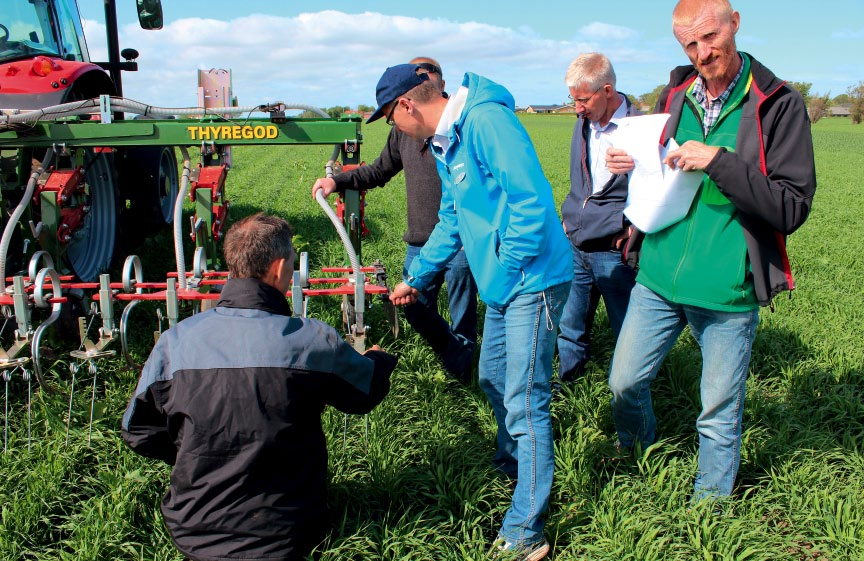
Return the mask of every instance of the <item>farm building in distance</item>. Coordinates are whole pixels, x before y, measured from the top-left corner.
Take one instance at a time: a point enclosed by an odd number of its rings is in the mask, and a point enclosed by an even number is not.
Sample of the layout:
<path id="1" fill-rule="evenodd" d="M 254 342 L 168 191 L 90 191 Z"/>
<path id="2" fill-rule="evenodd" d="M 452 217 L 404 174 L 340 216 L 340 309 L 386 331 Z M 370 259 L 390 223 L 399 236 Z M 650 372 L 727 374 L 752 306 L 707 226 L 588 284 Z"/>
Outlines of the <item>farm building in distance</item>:
<path id="1" fill-rule="evenodd" d="M 526 113 L 541 114 L 576 113 L 575 106 L 564 104 L 566 105 L 529 105 L 524 110 Z"/>

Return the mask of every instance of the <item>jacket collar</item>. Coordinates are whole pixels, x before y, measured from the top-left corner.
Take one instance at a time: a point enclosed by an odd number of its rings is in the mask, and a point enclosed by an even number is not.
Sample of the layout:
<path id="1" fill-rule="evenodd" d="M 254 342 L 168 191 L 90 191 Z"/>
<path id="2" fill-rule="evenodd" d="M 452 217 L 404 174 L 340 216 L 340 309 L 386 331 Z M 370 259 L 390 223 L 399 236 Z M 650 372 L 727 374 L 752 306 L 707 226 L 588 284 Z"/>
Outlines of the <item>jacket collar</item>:
<path id="1" fill-rule="evenodd" d="M 284 295 L 275 288 L 255 278 L 229 278 L 223 288 L 217 306 L 231 308 L 256 309 L 280 315 L 292 315 L 292 309 Z"/>
<path id="2" fill-rule="evenodd" d="M 748 53 L 739 51 L 740 54 L 749 58 L 751 66 L 751 72 L 753 79 L 759 90 L 769 96 L 786 83 L 777 77 L 772 71 L 763 65 L 751 55 Z M 670 86 L 676 89 L 686 84 L 687 85 L 696 77 L 697 73 L 692 65 L 686 65 L 674 68 L 670 74 Z"/>

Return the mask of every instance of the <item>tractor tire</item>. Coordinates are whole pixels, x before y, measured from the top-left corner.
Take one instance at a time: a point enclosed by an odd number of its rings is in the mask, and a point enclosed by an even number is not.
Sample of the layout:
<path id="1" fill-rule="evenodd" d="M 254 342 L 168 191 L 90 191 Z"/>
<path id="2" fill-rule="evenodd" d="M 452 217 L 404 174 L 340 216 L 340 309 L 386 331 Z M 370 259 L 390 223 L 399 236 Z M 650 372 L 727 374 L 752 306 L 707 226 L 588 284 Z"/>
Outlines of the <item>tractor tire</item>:
<path id="1" fill-rule="evenodd" d="M 121 188 L 125 198 L 129 199 L 129 208 L 124 219 L 123 240 L 139 242 L 145 237 L 159 232 L 173 223 L 174 206 L 179 189 L 177 159 L 173 148 L 162 146 L 147 146 L 127 149 L 124 155 L 124 163 L 121 173 Z"/>
<path id="2" fill-rule="evenodd" d="M 66 248 L 64 255 L 65 262 L 79 279 L 86 282 L 96 280 L 99 274 L 108 269 L 114 256 L 115 244 L 119 228 L 119 218 L 118 193 L 116 185 L 113 154 L 107 151 L 98 152 L 88 148 L 85 158 L 85 180 L 89 187 L 89 201 L 90 209 L 81 228 L 74 233 Z"/>

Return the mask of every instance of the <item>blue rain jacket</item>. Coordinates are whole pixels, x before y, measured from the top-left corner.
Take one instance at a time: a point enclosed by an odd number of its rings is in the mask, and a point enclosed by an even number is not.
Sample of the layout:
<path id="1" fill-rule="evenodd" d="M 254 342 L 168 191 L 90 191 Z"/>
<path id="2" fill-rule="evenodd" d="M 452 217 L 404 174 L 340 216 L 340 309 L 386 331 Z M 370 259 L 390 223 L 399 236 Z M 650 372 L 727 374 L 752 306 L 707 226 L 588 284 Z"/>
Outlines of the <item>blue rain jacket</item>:
<path id="1" fill-rule="evenodd" d="M 562 228 L 550 185 L 543 172 L 531 140 L 515 114 L 513 97 L 503 86 L 472 73 L 465 73 L 462 85 L 468 89 L 468 95 L 460 116 L 448 132 L 450 144 L 444 154 L 433 145 L 443 189 L 438 223 L 426 244 L 411 266 L 406 283 L 419 290 L 423 289 L 443 266 L 463 247 L 483 301 L 496 308 L 504 307 L 521 294 L 535 293 L 559 284 L 572 281 L 572 250 Z"/>

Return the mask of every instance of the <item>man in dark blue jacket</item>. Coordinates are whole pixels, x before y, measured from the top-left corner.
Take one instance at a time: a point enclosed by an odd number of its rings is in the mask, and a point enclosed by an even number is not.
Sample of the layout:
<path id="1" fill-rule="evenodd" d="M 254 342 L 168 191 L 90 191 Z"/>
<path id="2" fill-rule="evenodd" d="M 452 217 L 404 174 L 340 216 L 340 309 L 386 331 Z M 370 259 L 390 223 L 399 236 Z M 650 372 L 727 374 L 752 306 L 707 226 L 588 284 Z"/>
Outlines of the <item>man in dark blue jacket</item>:
<path id="1" fill-rule="evenodd" d="M 571 142 L 571 188 L 562 206 L 563 226 L 573 247 L 574 278 L 559 328 L 558 346 L 561 382 L 569 382 L 581 375 L 589 358 L 591 330 L 597 305 L 602 294 L 613 333 L 617 339 L 627 308 L 631 290 L 635 282 L 635 271 L 622 262 L 621 250 L 629 234 L 630 223 L 623 214 L 628 192 L 629 174 L 612 174 L 606 166 L 606 151 L 611 145 L 610 135 L 617 127 L 618 119 L 640 114 L 623 93 L 615 91 L 616 76 L 608 58 L 598 53 L 585 53 L 571 61 L 565 77 L 571 98 L 579 114 Z"/>
<path id="2" fill-rule="evenodd" d="M 294 318 L 285 297 L 293 271 L 294 255 L 290 225 L 280 218 L 257 214 L 237 222 L 227 233 L 223 251 L 231 277 L 226 283 L 216 308 L 186 319 L 162 335 L 150 355 L 122 422 L 123 439 L 139 454 L 162 460 L 173 466 L 168 492 L 162 502 L 162 513 L 175 544 L 181 552 L 194 561 L 237 560 L 300 561 L 325 537 L 326 521 L 327 450 L 319 416 L 327 404 L 347 413 L 364 414 L 380 403 L 389 391 L 389 376 L 397 360 L 374 346 L 362 356 L 343 341 L 335 330 L 318 320 Z"/>

